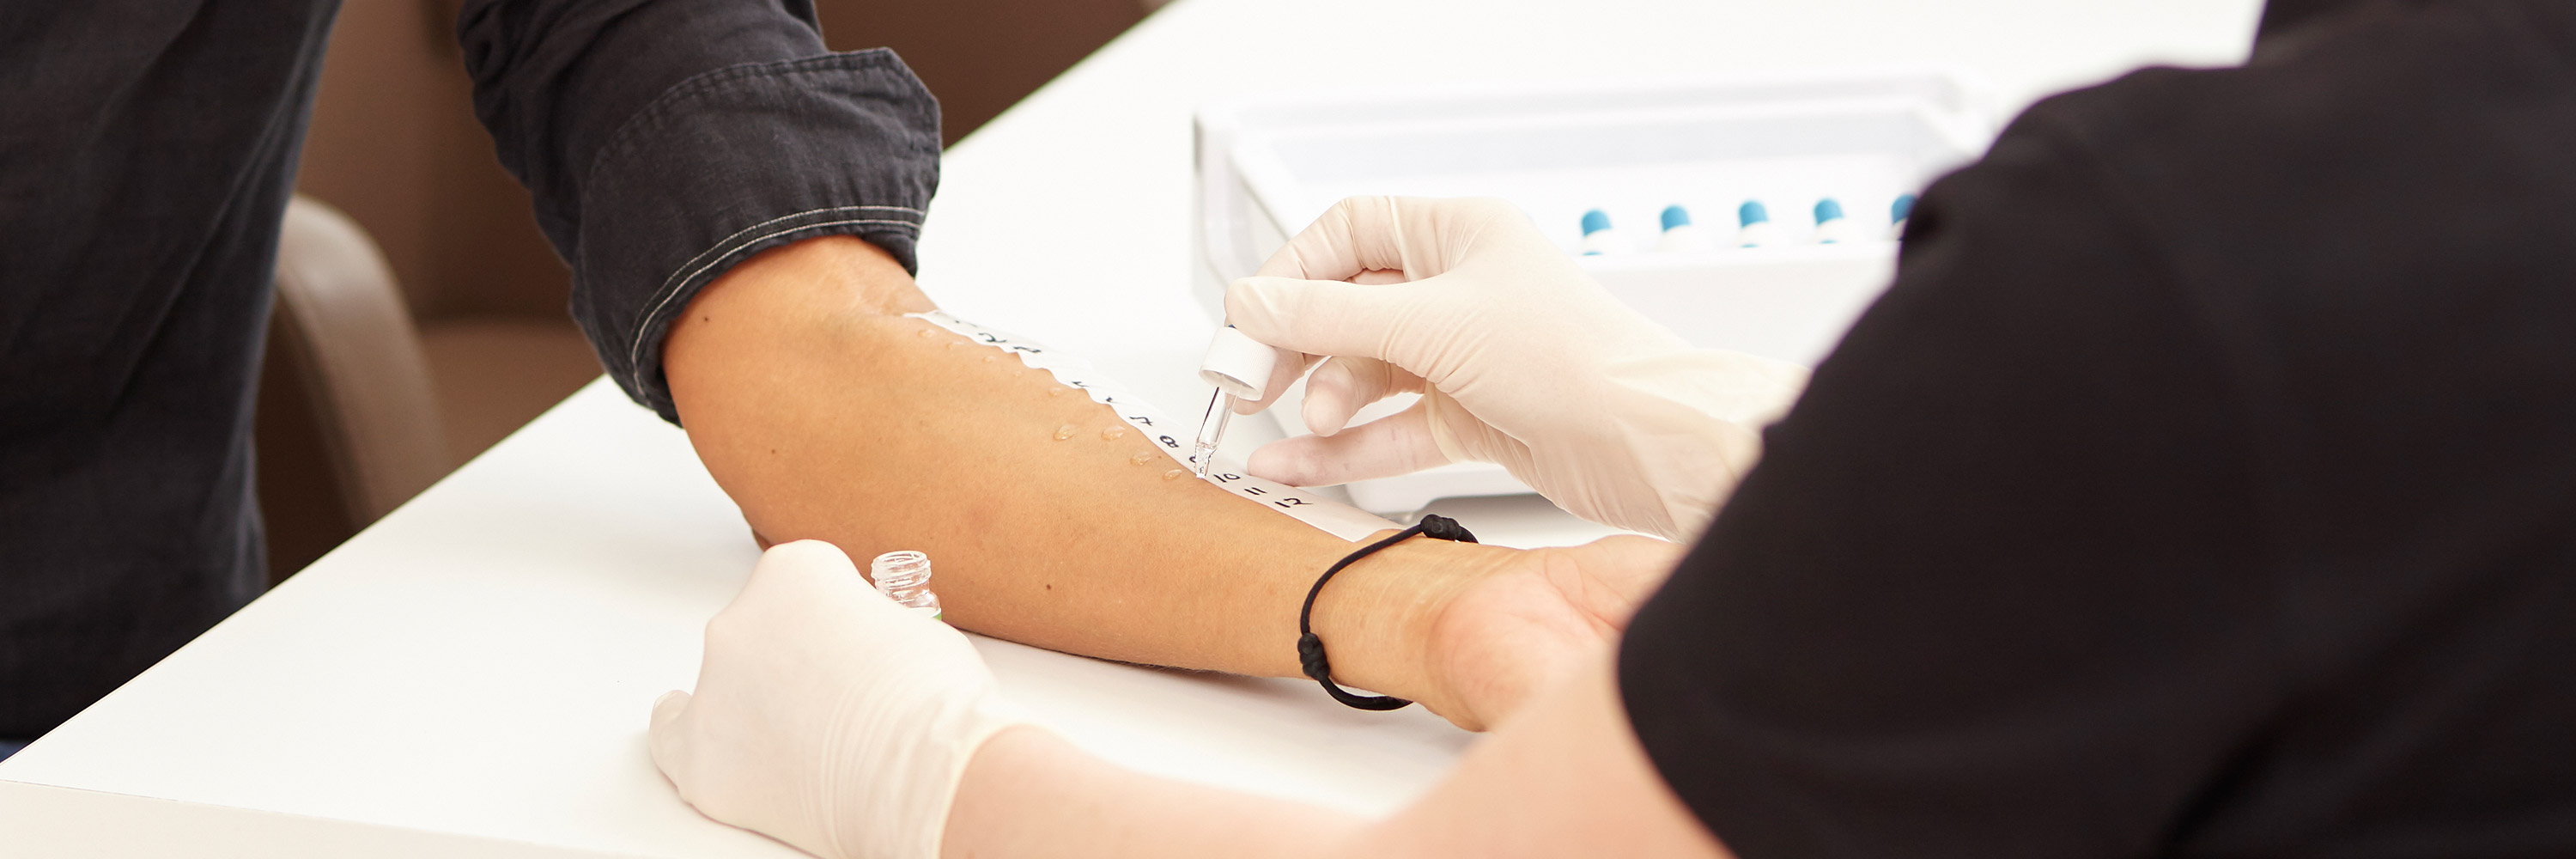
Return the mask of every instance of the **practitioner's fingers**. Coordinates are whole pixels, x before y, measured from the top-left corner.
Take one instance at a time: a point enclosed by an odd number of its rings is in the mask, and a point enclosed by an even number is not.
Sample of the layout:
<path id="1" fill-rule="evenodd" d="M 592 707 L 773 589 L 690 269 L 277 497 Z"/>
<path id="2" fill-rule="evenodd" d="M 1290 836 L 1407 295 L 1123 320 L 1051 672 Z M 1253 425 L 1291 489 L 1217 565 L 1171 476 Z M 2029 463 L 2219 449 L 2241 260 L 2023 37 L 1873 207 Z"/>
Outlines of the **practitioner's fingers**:
<path id="1" fill-rule="evenodd" d="M 1321 436 L 1331 436 L 1345 428 L 1357 411 L 1396 393 L 1421 391 L 1424 383 L 1420 377 L 1382 361 L 1352 357 L 1336 357 L 1326 361 L 1309 377 L 1301 411 L 1301 418 L 1309 431 Z"/>
<path id="2" fill-rule="evenodd" d="M 1255 274 L 1300 279 L 1343 280 L 1368 270 L 1404 270 L 1406 263 L 1405 231 L 1399 225 L 1404 217 L 1405 199 L 1381 196 L 1362 196 L 1342 199 L 1259 266 Z"/>
<path id="3" fill-rule="evenodd" d="M 1276 348 L 1276 358 L 1271 375 L 1264 390 L 1266 395 L 1256 400 L 1238 400 L 1235 405 L 1235 413 L 1245 415 L 1258 413 L 1276 402 L 1296 380 L 1318 361 L 1320 357 L 1282 348 Z"/>
<path id="4" fill-rule="evenodd" d="M 1412 472 L 1449 463 L 1432 435 L 1425 406 L 1419 403 L 1401 412 L 1330 436 L 1301 436 L 1267 444 L 1253 453 L 1246 467 L 1251 474 L 1295 486 L 1322 486 Z"/>
<path id="5" fill-rule="evenodd" d="M 1291 348 L 1276 348 L 1276 356 L 1264 396 L 1256 400 L 1239 400 L 1234 409 L 1239 414 L 1253 414 L 1269 407 L 1293 384 L 1324 356 L 1303 353 Z M 1403 283 L 1410 279 L 1402 272 L 1382 269 L 1368 269 L 1346 279 L 1349 283 L 1361 286 L 1371 286 Z"/>
<path id="6" fill-rule="evenodd" d="M 1313 280 L 1251 276 L 1231 283 L 1226 294 L 1226 319 L 1253 340 L 1309 355 L 1370 357 L 1405 363 L 1409 343 L 1400 335 L 1408 322 L 1417 319 L 1426 300 L 1416 283 L 1365 285 L 1339 280 Z"/>

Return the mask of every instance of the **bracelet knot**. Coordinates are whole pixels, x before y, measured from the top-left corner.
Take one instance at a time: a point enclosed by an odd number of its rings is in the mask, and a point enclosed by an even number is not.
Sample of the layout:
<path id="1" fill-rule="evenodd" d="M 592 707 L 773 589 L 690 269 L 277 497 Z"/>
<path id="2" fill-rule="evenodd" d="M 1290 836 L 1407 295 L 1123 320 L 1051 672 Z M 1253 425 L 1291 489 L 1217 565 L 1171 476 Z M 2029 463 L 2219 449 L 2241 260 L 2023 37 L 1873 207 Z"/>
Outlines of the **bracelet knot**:
<path id="1" fill-rule="evenodd" d="M 1301 633 L 1298 643 L 1298 651 L 1303 673 L 1307 676 L 1319 680 L 1329 680 L 1330 668 L 1320 637 L 1312 632 Z"/>

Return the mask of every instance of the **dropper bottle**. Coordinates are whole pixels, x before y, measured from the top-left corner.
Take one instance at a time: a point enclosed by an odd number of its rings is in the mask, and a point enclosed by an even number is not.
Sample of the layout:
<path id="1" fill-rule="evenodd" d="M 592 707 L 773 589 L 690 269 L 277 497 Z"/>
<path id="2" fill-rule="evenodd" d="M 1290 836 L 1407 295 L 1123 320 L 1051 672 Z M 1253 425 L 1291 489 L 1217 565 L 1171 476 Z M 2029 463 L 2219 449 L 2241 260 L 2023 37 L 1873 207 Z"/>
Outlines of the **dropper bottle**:
<path id="1" fill-rule="evenodd" d="M 1214 388 L 1207 411 L 1203 417 L 1189 460 L 1198 476 L 1204 479 L 1210 474 L 1218 448 L 1238 401 L 1262 399 L 1277 361 L 1277 350 L 1242 333 L 1230 324 L 1216 330 L 1199 373 L 1201 380 Z"/>

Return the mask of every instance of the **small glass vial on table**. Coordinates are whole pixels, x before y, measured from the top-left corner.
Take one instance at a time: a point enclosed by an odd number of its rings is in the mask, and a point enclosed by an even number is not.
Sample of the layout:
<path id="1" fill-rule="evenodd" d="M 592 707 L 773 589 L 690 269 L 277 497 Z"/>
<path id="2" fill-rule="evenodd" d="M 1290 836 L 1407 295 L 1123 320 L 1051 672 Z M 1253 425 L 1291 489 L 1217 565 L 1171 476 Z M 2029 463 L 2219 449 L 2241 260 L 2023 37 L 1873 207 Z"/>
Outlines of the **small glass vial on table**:
<path id="1" fill-rule="evenodd" d="M 931 563 L 924 552 L 903 550 L 884 553 L 871 561 L 869 575 L 880 592 L 916 613 L 935 619 L 941 618 L 940 602 L 927 585 L 932 575 Z"/>

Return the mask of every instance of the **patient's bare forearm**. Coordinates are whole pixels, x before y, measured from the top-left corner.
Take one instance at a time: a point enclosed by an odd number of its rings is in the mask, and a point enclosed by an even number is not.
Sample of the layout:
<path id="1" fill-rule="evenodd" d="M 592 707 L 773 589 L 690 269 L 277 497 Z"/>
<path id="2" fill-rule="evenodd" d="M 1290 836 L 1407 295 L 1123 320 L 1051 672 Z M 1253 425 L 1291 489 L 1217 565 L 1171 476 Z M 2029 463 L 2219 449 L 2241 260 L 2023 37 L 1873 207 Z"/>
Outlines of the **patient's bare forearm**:
<path id="1" fill-rule="evenodd" d="M 930 553 L 948 619 L 963 628 L 1051 648 L 1129 661 L 1293 677 L 1296 608 L 1317 573 L 1351 549 L 1350 544 L 1185 475 L 1112 412 L 1010 357 L 901 314 L 933 307 L 896 263 L 872 245 L 846 237 L 810 240 L 766 253 L 736 267 L 694 301 L 667 340 L 666 370 L 681 417 L 702 460 L 763 538 L 778 541 L 813 538 L 835 542 L 862 564 L 877 552 L 915 548 Z M 1399 694 L 1428 694 L 1418 649 L 1440 598 L 1502 550 L 1411 541 L 1337 578 L 1317 607 L 1318 632 L 1334 645 L 1336 672 L 1350 682 Z"/>

